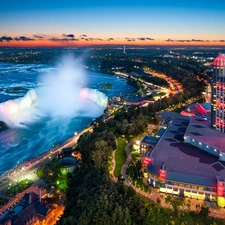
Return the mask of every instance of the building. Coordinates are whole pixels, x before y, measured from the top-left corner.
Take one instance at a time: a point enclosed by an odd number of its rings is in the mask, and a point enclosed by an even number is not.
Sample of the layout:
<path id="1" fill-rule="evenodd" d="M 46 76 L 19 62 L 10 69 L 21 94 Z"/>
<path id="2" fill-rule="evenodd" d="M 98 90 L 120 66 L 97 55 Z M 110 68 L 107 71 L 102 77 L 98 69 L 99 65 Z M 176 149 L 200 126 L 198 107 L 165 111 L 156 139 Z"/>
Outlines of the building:
<path id="1" fill-rule="evenodd" d="M 77 166 L 77 162 L 78 162 L 76 158 L 71 156 L 72 157 L 66 156 L 68 157 L 63 157 L 60 159 L 59 160 L 62 168 L 61 169 L 61 170 L 63 174 L 72 173 L 76 170 Z"/>
<path id="2" fill-rule="evenodd" d="M 59 151 L 58 154 L 58 159 L 65 157 L 71 157 L 72 155 L 72 148 L 66 148 L 62 149 L 62 151 Z"/>
<path id="3" fill-rule="evenodd" d="M 53 206 L 48 203 L 41 200 L 41 193 L 40 191 L 38 195 L 33 192 L 29 192 L 31 193 L 25 193 L 25 194 L 21 201 L 8 211 L 6 215 L 0 220 L 0 224 L 5 225 L 29 225 L 34 224 L 36 225 L 55 224 L 57 217 L 62 214 L 62 212 L 61 208 L 64 209 L 64 208 L 56 206 L 58 205 Z"/>
<path id="4" fill-rule="evenodd" d="M 140 155 L 143 156 L 147 153 L 145 152 L 150 152 L 154 147 L 158 141 L 160 139 L 150 135 L 148 135 L 146 136 L 141 140 L 140 145 Z"/>
<path id="5" fill-rule="evenodd" d="M 213 64 L 213 73 L 211 86 L 212 90 L 212 98 L 211 105 L 212 103 L 211 112 L 211 124 L 213 128 L 221 132 L 225 133 L 225 56 L 224 54 L 220 54 L 214 59 Z"/>
<path id="6" fill-rule="evenodd" d="M 186 106 L 185 110 L 184 110 L 179 114 L 186 116 L 192 117 L 193 116 L 199 116 L 203 118 L 210 119 L 211 117 L 211 103 L 200 103 L 202 104 L 197 103 L 193 103 L 191 104 L 187 106 Z"/>
<path id="7" fill-rule="evenodd" d="M 147 178 L 150 185 L 159 189 L 160 192 L 175 194 L 175 195 L 213 201 L 217 202 L 218 206 L 225 207 L 225 194 L 224 190 L 225 182 L 225 134 L 211 128 L 211 124 L 210 120 L 206 120 L 198 116 L 190 117 L 183 116 L 179 114 L 168 112 L 161 117 L 167 119 L 167 121 L 171 114 L 171 119 L 165 132 L 151 151 L 146 153 L 143 160 L 147 174 Z"/>
<path id="8" fill-rule="evenodd" d="M 60 152 L 58 154 L 58 158 L 62 168 L 61 169 L 61 170 L 63 174 L 72 173 L 76 170 L 77 166 L 78 158 L 80 159 L 81 158 L 81 154 L 79 152 L 73 153 L 72 148 L 65 148 Z"/>

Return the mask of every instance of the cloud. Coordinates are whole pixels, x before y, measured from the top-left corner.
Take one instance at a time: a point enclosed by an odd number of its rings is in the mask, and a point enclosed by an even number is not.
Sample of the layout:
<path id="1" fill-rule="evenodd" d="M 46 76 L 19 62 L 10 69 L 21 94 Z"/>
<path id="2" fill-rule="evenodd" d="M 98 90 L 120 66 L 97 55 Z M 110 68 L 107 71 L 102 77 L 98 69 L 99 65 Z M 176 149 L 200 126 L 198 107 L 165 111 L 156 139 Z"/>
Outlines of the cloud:
<path id="1" fill-rule="evenodd" d="M 97 41 L 95 40 L 100 41 L 105 41 L 103 39 L 99 38 L 88 38 L 82 37 L 80 38 L 86 41 Z M 110 38 L 110 40 L 115 40 L 112 38 Z M 109 41 L 109 39 L 106 40 Z"/>
<path id="2" fill-rule="evenodd" d="M 193 39 L 190 41 L 195 42 L 204 42 L 204 40 L 197 39 Z"/>
<path id="3" fill-rule="evenodd" d="M 63 37 L 75 38 L 74 34 L 63 34 Z"/>
<path id="4" fill-rule="evenodd" d="M 165 41 L 170 42 L 182 42 L 180 43 L 189 42 L 209 42 L 209 40 L 205 40 L 195 39 L 187 40 L 189 39 L 182 39 L 174 40 L 169 38 Z"/>
<path id="5" fill-rule="evenodd" d="M 80 38 L 85 40 L 88 41 L 94 41 L 96 39 L 94 38 L 86 38 L 82 37 L 84 38 Z"/>
<path id="6" fill-rule="evenodd" d="M 14 40 L 19 41 L 33 41 L 34 39 L 28 37 L 22 36 L 21 35 L 18 39 L 18 37 L 14 38 Z"/>
<path id="7" fill-rule="evenodd" d="M 225 40 L 219 40 L 219 42 L 225 42 Z"/>
<path id="8" fill-rule="evenodd" d="M 139 40 L 144 41 L 147 39 L 143 37 L 140 38 L 136 38 Z"/>
<path id="9" fill-rule="evenodd" d="M 11 37 L 3 36 L 0 38 L 0 42 L 7 41 L 8 42 L 14 39 Z"/>
<path id="10" fill-rule="evenodd" d="M 115 39 L 114 38 L 108 38 L 107 41 L 111 41 Z"/>
<path id="11" fill-rule="evenodd" d="M 153 40 L 155 40 L 155 39 L 147 37 L 141 37 L 136 39 L 141 41 L 150 40 L 152 41 Z"/>
<path id="12" fill-rule="evenodd" d="M 81 35 L 79 36 L 81 37 L 87 37 L 87 35 L 83 34 Z"/>
<path id="13" fill-rule="evenodd" d="M 56 41 L 54 42 L 60 41 L 58 42 L 62 41 L 66 42 L 67 41 L 79 41 L 79 39 L 73 38 L 51 38 L 48 40 L 52 41 Z"/>
<path id="14" fill-rule="evenodd" d="M 176 40 L 176 42 L 192 42 L 189 40 Z"/>
<path id="15" fill-rule="evenodd" d="M 146 37 L 146 40 L 154 40 L 156 39 Z"/>
<path id="16" fill-rule="evenodd" d="M 135 41 L 135 38 L 133 38 L 125 37 L 126 40 L 130 42 Z"/>
<path id="17" fill-rule="evenodd" d="M 165 41 L 170 42 L 174 42 L 174 40 L 169 38 Z"/>
<path id="18" fill-rule="evenodd" d="M 44 37 L 44 35 L 35 35 L 34 33 L 33 37 L 39 39 L 43 39 Z"/>

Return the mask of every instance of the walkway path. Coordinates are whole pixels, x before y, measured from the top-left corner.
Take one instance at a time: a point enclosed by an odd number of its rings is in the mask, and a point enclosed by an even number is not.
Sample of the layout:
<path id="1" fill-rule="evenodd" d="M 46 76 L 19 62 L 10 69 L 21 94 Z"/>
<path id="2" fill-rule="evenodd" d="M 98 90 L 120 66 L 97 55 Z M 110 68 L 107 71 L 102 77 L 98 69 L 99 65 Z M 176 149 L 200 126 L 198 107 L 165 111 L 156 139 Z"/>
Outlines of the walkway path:
<path id="1" fill-rule="evenodd" d="M 158 190 L 158 189 L 151 187 L 151 193 L 146 192 L 138 188 L 132 184 L 126 174 L 127 168 L 132 159 L 132 156 L 130 150 L 132 143 L 128 143 L 125 148 L 125 151 L 127 155 L 127 159 L 121 170 L 121 173 L 124 179 L 125 186 L 126 185 L 132 187 L 136 192 L 148 198 L 157 204 L 157 199 L 160 199 L 160 204 L 163 208 L 164 207 L 172 209 L 170 205 L 165 202 L 166 194 L 164 193 L 160 193 Z M 225 218 L 225 209 L 223 208 L 210 208 L 210 212 L 209 216 L 219 218 Z M 201 205 L 204 204 L 204 200 L 190 199 L 190 210 L 192 211 L 196 211 L 196 206 L 197 204 Z M 189 198 L 184 198 L 184 203 L 183 210 L 187 210 L 188 209 L 184 206 L 188 204 L 188 202 Z"/>
<path id="2" fill-rule="evenodd" d="M 117 182 L 118 180 L 118 178 L 114 176 L 114 172 L 116 165 L 115 158 L 115 154 L 116 150 L 114 150 L 112 154 L 112 171 L 111 175 L 113 180 L 115 181 L 113 182 Z"/>

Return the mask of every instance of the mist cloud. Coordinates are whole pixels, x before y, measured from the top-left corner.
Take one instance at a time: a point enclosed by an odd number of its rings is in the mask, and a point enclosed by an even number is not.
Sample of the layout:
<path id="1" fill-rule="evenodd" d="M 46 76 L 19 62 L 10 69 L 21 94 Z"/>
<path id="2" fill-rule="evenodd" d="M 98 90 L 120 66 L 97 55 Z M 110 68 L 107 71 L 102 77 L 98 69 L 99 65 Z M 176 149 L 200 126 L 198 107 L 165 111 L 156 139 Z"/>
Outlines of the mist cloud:
<path id="1" fill-rule="evenodd" d="M 76 59 L 71 55 L 67 55 L 62 58 L 57 65 L 56 69 L 40 76 L 39 80 L 43 85 L 39 88 L 30 90 L 25 96 L 17 99 L 8 101 L 0 104 L 0 120 L 4 121 L 10 126 L 19 126 L 25 123 L 31 123 L 42 118 L 50 118 L 54 119 L 58 118 L 64 118 L 68 121 L 73 118 L 81 114 L 83 116 L 93 117 L 100 116 L 107 105 L 107 97 L 102 93 L 97 90 L 86 88 L 86 81 L 84 71 L 80 65 L 81 59 Z"/>

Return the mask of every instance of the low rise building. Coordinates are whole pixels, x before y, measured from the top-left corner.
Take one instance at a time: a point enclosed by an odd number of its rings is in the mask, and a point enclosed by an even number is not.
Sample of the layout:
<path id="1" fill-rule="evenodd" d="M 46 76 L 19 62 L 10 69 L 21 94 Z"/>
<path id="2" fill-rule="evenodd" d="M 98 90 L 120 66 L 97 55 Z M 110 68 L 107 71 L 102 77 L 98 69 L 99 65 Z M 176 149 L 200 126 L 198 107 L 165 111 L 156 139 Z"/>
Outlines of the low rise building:
<path id="1" fill-rule="evenodd" d="M 37 225 L 48 225 L 55 224 L 56 221 L 59 215 L 63 213 L 64 208 L 63 206 L 59 206 L 55 204 L 54 206 L 48 203 L 41 200 L 41 192 L 40 190 L 39 194 L 33 193 L 35 192 L 25 193 L 25 194 L 21 201 L 8 211 L 0 221 L 0 225 L 32 225 L 30 224 Z"/>

